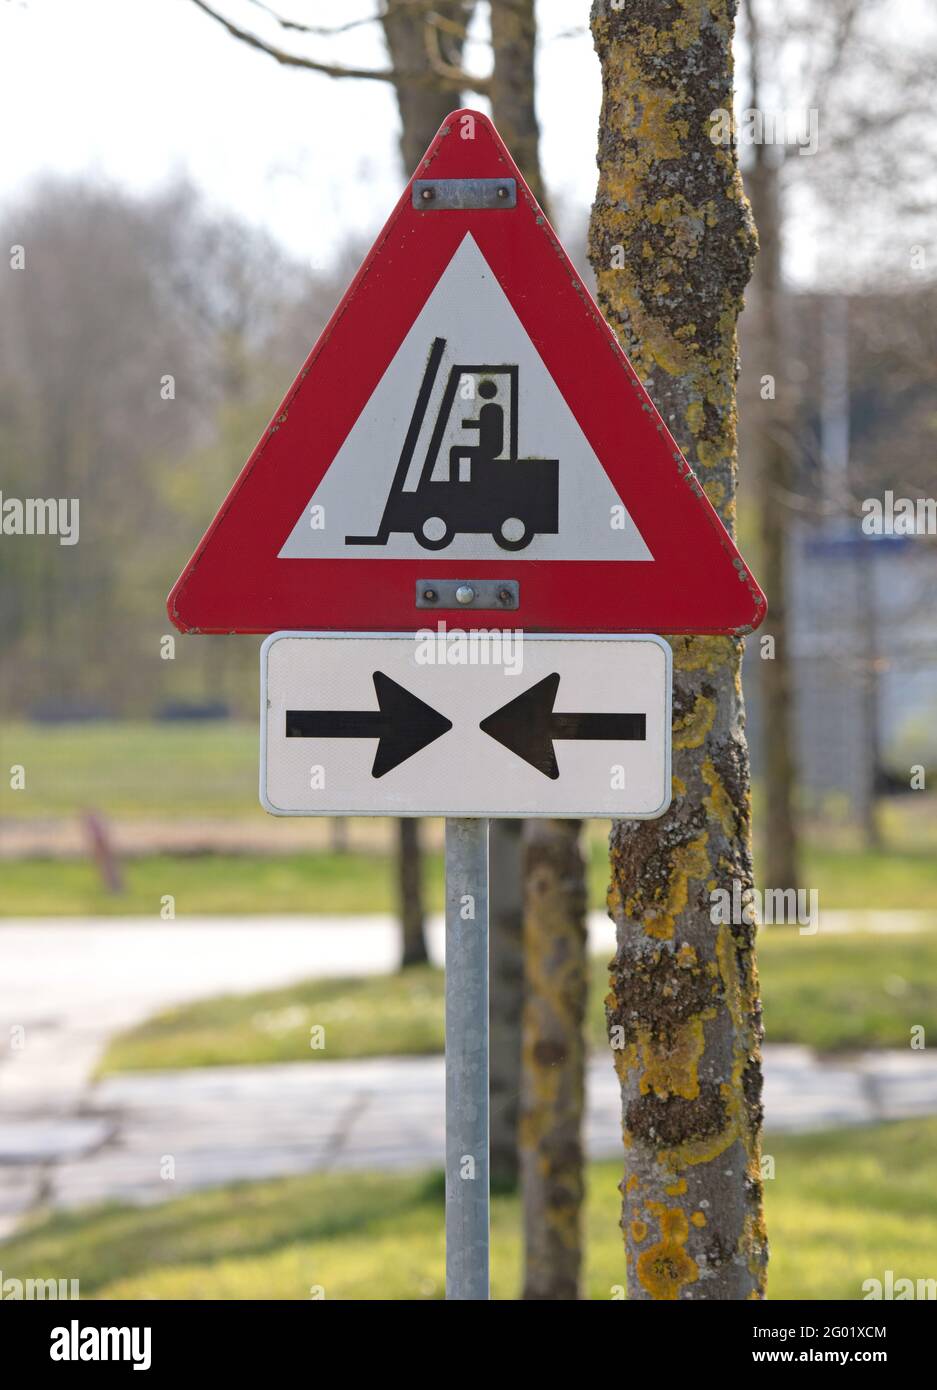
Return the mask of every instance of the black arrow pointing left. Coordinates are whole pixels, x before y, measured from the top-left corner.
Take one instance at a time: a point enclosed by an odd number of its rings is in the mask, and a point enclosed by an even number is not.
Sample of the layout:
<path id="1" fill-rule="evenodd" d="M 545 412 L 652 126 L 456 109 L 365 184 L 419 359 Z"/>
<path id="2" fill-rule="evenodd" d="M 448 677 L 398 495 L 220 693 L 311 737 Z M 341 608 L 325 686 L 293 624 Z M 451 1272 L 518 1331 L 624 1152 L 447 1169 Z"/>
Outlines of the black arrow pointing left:
<path id="1" fill-rule="evenodd" d="M 643 741 L 646 737 L 646 715 L 642 713 L 555 712 L 554 707 L 560 681 L 560 673 L 552 673 L 480 722 L 481 730 L 554 781 L 560 775 L 553 744 L 554 740 L 612 740 Z"/>
<path id="2" fill-rule="evenodd" d="M 376 670 L 372 677 L 379 707 L 377 711 L 317 710 L 286 710 L 286 738 L 378 738 L 378 743 L 371 775 L 377 779 L 395 768 L 452 728 L 452 722 L 382 672 Z"/>

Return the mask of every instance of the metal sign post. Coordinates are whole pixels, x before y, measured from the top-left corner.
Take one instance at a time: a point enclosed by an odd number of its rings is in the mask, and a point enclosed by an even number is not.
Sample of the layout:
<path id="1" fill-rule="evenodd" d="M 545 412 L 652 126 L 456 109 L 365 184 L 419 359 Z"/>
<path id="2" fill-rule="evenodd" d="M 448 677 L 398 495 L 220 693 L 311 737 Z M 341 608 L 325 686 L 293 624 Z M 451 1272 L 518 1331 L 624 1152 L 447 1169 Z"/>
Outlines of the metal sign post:
<path id="1" fill-rule="evenodd" d="M 446 1139 L 446 1295 L 448 1300 L 487 1300 L 489 1296 L 489 1163 L 488 852 L 488 819 L 452 818 L 446 820 L 445 845 L 446 900 L 445 980 Z"/>

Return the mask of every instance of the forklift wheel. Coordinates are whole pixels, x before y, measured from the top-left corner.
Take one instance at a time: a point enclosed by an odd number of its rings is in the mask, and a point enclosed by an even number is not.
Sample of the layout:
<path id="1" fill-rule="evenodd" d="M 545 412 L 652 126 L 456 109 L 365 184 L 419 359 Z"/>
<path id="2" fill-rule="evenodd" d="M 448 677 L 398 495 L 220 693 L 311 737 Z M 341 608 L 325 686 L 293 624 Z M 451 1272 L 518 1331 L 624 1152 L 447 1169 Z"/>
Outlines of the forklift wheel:
<path id="1" fill-rule="evenodd" d="M 414 529 L 414 538 L 425 548 L 431 550 L 441 550 L 451 543 L 454 533 L 449 524 L 442 518 L 435 516 L 425 517 L 419 529 Z M 442 527 L 441 534 L 435 534 Z M 431 534 L 426 533 L 429 526 Z"/>
<path id="2" fill-rule="evenodd" d="M 518 551 L 526 547 L 533 537 L 534 532 L 527 522 L 515 517 L 507 517 L 500 524 L 498 529 L 492 533 L 493 538 L 500 547 L 509 551 Z M 511 533 L 517 532 L 518 525 L 522 528 L 519 534 L 506 534 L 509 529 Z"/>

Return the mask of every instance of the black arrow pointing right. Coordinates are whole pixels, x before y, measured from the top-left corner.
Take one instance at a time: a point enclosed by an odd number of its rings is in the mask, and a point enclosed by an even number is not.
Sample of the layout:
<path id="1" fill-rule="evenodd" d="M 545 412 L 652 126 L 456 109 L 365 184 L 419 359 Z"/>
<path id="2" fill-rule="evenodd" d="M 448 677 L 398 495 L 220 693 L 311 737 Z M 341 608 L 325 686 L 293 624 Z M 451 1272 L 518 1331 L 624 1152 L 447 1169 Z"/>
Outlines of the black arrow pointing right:
<path id="1" fill-rule="evenodd" d="M 380 778 L 452 728 L 452 722 L 379 670 L 372 677 L 379 707 L 378 711 L 316 710 L 286 710 L 286 738 L 378 738 L 378 744 L 372 768 L 372 777 Z"/>
<path id="2" fill-rule="evenodd" d="M 480 722 L 480 729 L 519 757 L 553 780 L 560 776 L 552 740 L 602 740 L 643 741 L 646 737 L 646 715 L 642 713 L 589 713 L 557 712 L 553 709 L 560 681 L 560 673 L 552 673 Z"/>

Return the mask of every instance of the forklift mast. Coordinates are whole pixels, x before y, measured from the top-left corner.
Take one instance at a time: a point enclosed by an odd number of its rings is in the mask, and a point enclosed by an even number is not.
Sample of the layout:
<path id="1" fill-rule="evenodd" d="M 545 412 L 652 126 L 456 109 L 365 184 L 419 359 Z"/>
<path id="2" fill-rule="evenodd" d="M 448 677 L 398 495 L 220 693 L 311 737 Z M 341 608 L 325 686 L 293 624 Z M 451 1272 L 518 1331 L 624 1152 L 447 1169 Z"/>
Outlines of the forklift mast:
<path id="1" fill-rule="evenodd" d="M 346 535 L 346 544 L 364 544 L 385 543 L 390 533 L 394 501 L 402 493 L 412 459 L 422 429 L 426 411 L 446 344 L 446 339 L 438 337 L 433 340 L 427 363 L 392 483 L 387 497 L 381 522 L 375 537 Z"/>

